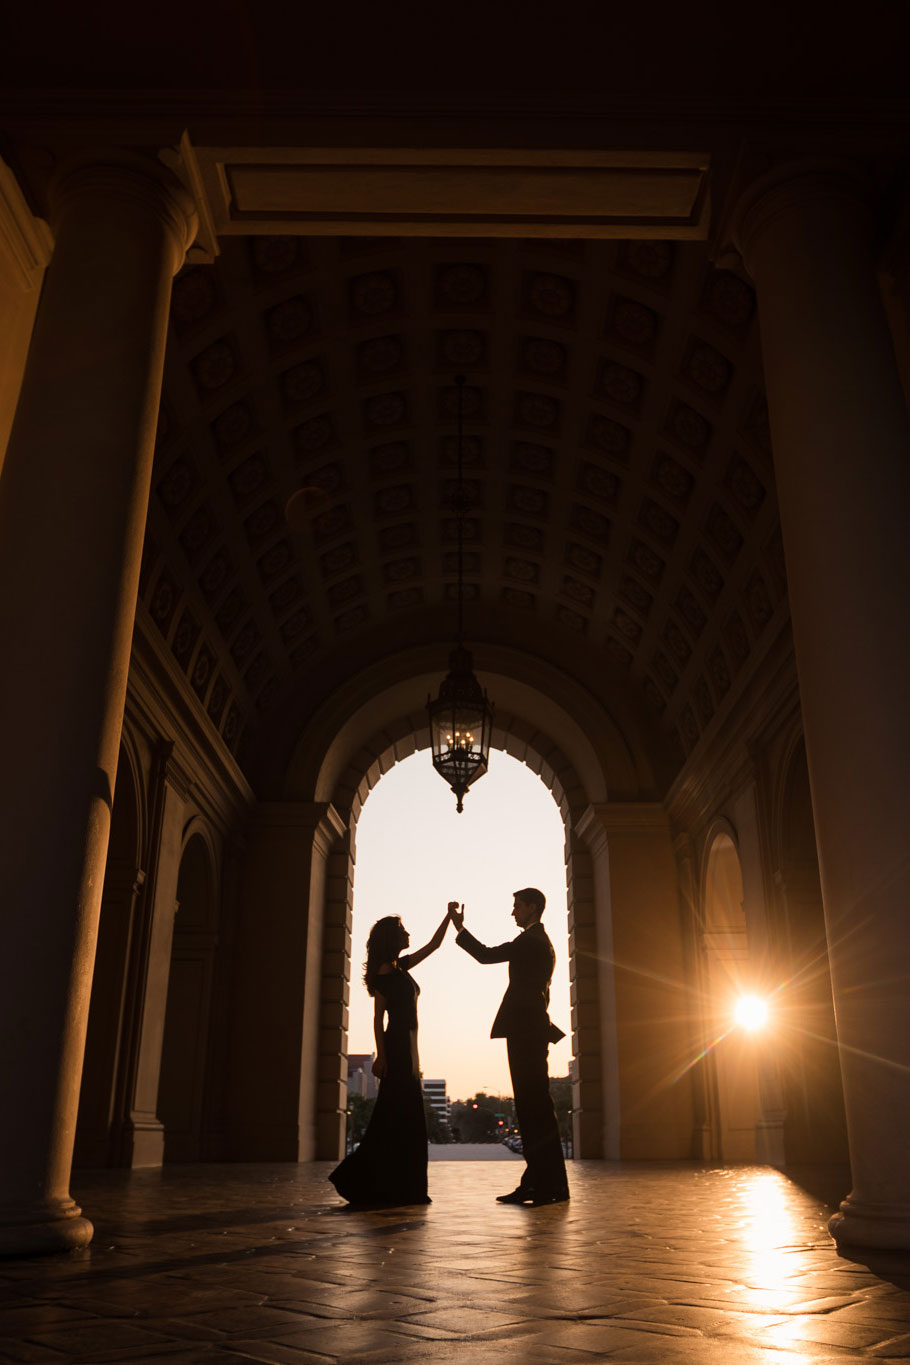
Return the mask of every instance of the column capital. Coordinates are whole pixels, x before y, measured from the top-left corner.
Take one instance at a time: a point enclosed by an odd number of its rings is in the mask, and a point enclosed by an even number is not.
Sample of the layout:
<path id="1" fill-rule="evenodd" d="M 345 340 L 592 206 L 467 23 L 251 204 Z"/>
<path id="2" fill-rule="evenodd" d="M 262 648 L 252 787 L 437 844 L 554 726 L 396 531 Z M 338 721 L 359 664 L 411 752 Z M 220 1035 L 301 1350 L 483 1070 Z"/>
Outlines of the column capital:
<path id="1" fill-rule="evenodd" d="M 63 163 L 55 173 L 49 192 L 51 225 L 55 233 L 74 205 L 87 199 L 102 202 L 112 209 L 116 205 L 138 208 L 155 217 L 170 239 L 174 250 L 174 274 L 180 269 L 198 231 L 199 221 L 192 195 L 174 173 L 154 158 L 118 148 L 103 149 L 81 152 Z"/>
<path id="2" fill-rule="evenodd" d="M 185 802 L 189 797 L 193 783 L 192 773 L 175 757 L 176 744 L 171 740 L 162 738 L 157 747 L 159 781 L 173 788 L 180 798 Z"/>
<path id="3" fill-rule="evenodd" d="M 594 803 L 591 808 L 596 814 L 607 834 L 618 834 L 650 832 L 658 829 L 669 832 L 669 823 L 666 811 L 662 803 L 658 802 L 622 802 Z"/>
<path id="4" fill-rule="evenodd" d="M 0 158 L 0 280 L 9 280 L 23 293 L 39 286 L 53 249 L 52 235 L 47 223 L 33 215 L 17 180 L 9 166 Z"/>
<path id="5" fill-rule="evenodd" d="M 851 207 L 858 220 L 870 223 L 874 188 L 870 172 L 860 161 L 847 158 L 811 158 L 782 163 L 751 181 L 740 194 L 732 212 L 730 225 L 732 240 L 748 270 L 752 273 L 755 248 L 767 231 L 781 218 L 838 205 L 840 215 Z"/>
<path id="6" fill-rule="evenodd" d="M 331 803 L 319 802 L 272 801 L 259 803 L 253 812 L 252 826 L 261 831 L 279 832 L 289 830 L 298 833 L 312 833 L 314 839 L 325 841 L 327 847 L 345 833 L 346 825 L 341 815 Z"/>

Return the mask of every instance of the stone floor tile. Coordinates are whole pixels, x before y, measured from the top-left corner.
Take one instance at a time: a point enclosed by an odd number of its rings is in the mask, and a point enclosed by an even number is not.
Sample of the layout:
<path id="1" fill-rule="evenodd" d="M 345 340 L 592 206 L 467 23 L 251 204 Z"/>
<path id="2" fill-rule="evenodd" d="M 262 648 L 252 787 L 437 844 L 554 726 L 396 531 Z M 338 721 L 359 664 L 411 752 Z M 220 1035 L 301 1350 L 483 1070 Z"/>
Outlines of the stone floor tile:
<path id="1" fill-rule="evenodd" d="M 365 1324 L 358 1321 L 339 1322 L 312 1328 L 302 1329 L 292 1333 L 284 1333 L 270 1340 L 287 1347 L 344 1360 L 352 1358 L 391 1361 L 401 1357 L 410 1347 L 410 1342 L 405 1338 L 386 1329 L 384 1324 Z"/>
<path id="2" fill-rule="evenodd" d="M 247 1361 L 265 1362 L 265 1365 L 328 1365 L 328 1361 L 332 1358 L 322 1354 L 294 1348 L 279 1341 L 254 1339 L 248 1341 L 238 1340 L 231 1341 L 230 1348 L 237 1355 Z M 197 1358 L 197 1365 L 207 1365 L 207 1357 Z"/>
<path id="3" fill-rule="evenodd" d="M 887 1339 L 873 1348 L 870 1353 L 872 1357 L 878 1360 L 885 1359 L 896 1359 L 905 1360 L 910 1357 L 910 1334 Z"/>
<path id="4" fill-rule="evenodd" d="M 613 1324 L 571 1323 L 549 1324 L 537 1334 L 536 1341 L 538 1345 L 570 1348 L 585 1353 L 596 1360 L 611 1356 L 622 1348 L 636 1347 L 643 1352 L 650 1352 L 658 1359 L 657 1353 L 669 1339 L 664 1335 Z M 700 1337 L 696 1344 L 703 1345 Z"/>
<path id="5" fill-rule="evenodd" d="M 76 1358 L 82 1358 L 105 1354 L 111 1351 L 121 1351 L 125 1358 L 127 1352 L 166 1344 L 166 1338 L 158 1333 L 118 1321 L 98 1321 L 91 1324 L 29 1332 L 28 1340 Z"/>
<path id="6" fill-rule="evenodd" d="M 910 1302 L 902 1301 L 890 1302 L 886 1299 L 864 1295 L 859 1300 L 839 1309 L 832 1315 L 833 1319 L 840 1322 L 869 1323 L 892 1328 L 896 1336 L 901 1329 L 910 1332 Z"/>
<path id="7" fill-rule="evenodd" d="M 889 1334 L 880 1327 L 855 1324 L 840 1323 L 824 1317 L 792 1318 L 760 1332 L 761 1339 L 775 1345 L 794 1347 L 801 1343 L 818 1343 L 824 1345 L 841 1347 L 858 1353 L 881 1343 Z"/>
<path id="8" fill-rule="evenodd" d="M 432 1328 L 438 1328 L 464 1336 L 471 1336 L 497 1328 L 506 1327 L 521 1321 L 521 1316 L 513 1312 L 498 1313 L 487 1309 L 480 1309 L 473 1306 L 464 1306 L 457 1308 L 438 1309 L 409 1315 L 407 1321 L 416 1325 Z"/>
<path id="9" fill-rule="evenodd" d="M 73 1357 L 63 1355 L 62 1353 L 26 1340 L 22 1341 L 14 1341 L 10 1340 L 4 1342 L 0 1351 L 0 1361 L 14 1365 L 50 1365 L 54 1362 L 62 1362 Z"/>
<path id="10" fill-rule="evenodd" d="M 41 1329 L 63 1324 L 75 1324 L 90 1322 L 93 1316 L 84 1310 L 64 1304 L 43 1304 L 39 1302 L 20 1307 L 9 1304 L 0 1308 L 0 1347 L 4 1338 L 24 1336 Z"/>
<path id="11" fill-rule="evenodd" d="M 268 1334 L 275 1335 L 284 1331 L 305 1326 L 322 1326 L 320 1319 L 313 1315 L 288 1312 L 267 1305 L 242 1307 L 198 1314 L 187 1315 L 189 1322 L 219 1332 L 222 1337 L 238 1336 L 251 1337 Z"/>
<path id="12" fill-rule="evenodd" d="M 660 1336 L 684 1339 L 694 1338 L 701 1339 L 703 1333 L 697 1328 L 676 1322 L 670 1316 L 665 1320 L 658 1318 L 638 1318 L 634 1316 L 616 1316 L 606 1317 L 586 1315 L 582 1320 L 586 1325 L 599 1326 L 612 1326 Z"/>

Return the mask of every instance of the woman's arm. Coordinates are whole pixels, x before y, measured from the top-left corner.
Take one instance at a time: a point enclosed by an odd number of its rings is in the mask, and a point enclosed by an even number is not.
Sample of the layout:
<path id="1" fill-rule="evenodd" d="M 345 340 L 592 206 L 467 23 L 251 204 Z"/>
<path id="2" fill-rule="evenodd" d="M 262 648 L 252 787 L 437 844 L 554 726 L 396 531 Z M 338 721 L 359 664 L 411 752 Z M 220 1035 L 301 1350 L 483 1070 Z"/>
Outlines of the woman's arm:
<path id="1" fill-rule="evenodd" d="M 424 947 L 399 959 L 399 963 L 406 964 L 408 969 L 417 965 L 423 961 L 438 949 L 442 943 L 449 924 L 449 913 L 447 909 L 446 914 L 433 936 Z"/>
<path id="2" fill-rule="evenodd" d="M 387 1063 L 383 1024 L 387 1006 L 385 998 L 377 992 L 374 997 L 374 1036 L 376 1047 L 376 1057 L 372 1066 L 372 1072 L 374 1076 L 380 1079 L 387 1074 Z"/>

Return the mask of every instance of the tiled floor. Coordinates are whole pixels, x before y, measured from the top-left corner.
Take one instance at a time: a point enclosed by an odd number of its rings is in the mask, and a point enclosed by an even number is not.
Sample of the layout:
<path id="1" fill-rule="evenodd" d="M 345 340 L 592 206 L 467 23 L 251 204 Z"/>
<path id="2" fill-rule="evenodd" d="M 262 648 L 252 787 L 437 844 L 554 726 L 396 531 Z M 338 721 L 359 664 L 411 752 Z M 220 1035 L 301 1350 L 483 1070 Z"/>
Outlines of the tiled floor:
<path id="1" fill-rule="evenodd" d="M 839 1256 L 824 1227 L 829 1210 L 811 1182 L 800 1184 L 772 1169 L 571 1163 L 572 1203 L 542 1208 L 496 1206 L 493 1196 L 511 1186 L 516 1168 L 497 1163 L 441 1161 L 430 1166 L 431 1207 L 365 1212 L 348 1210 L 324 1181 L 329 1166 L 209 1166 L 133 1174 L 113 1172 L 78 1177 L 73 1190 L 97 1225 L 95 1243 L 82 1253 L 0 1263 L 0 1360 L 20 1362 L 144 1362 L 300 1365 L 352 1360 L 505 1365 L 609 1361 L 739 1365 L 800 1360 L 910 1360 L 910 1258 L 893 1257 L 870 1268 Z"/>

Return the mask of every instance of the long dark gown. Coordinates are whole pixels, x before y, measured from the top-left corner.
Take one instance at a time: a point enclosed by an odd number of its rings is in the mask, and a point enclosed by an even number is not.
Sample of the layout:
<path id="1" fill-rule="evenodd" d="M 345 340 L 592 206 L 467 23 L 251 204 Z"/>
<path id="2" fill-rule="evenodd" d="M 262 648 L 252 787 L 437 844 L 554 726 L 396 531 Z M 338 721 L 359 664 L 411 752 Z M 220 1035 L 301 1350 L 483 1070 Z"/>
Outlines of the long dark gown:
<path id="1" fill-rule="evenodd" d="M 380 1081 L 376 1103 L 368 1126 L 358 1147 L 337 1166 L 329 1177 L 340 1195 L 353 1204 L 403 1204 L 430 1203 L 427 1194 L 427 1133 L 417 1048 L 417 996 L 420 988 L 407 972 L 408 958 L 401 958 L 396 969 L 378 978 L 378 991 L 387 1001 L 387 1021 L 384 1034 L 388 1073 Z"/>

